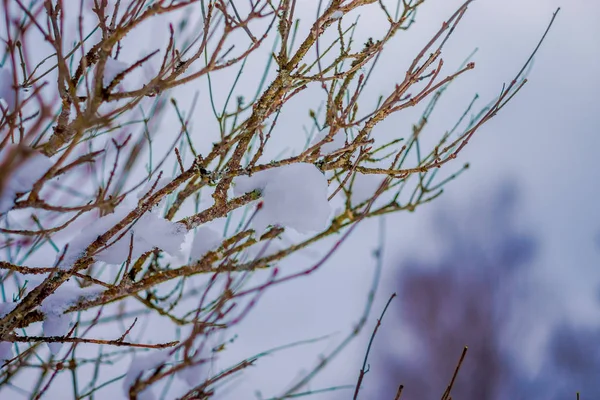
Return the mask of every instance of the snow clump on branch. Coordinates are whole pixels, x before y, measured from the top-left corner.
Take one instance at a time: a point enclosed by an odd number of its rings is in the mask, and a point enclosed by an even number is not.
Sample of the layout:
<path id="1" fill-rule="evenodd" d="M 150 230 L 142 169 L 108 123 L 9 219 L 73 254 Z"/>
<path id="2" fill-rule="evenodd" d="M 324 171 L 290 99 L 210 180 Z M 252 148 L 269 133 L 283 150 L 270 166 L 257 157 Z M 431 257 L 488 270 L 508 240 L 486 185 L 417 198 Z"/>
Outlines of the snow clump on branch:
<path id="1" fill-rule="evenodd" d="M 326 226 L 330 215 L 330 207 L 327 194 L 328 186 L 327 179 L 317 167 L 308 163 L 295 163 L 258 172 L 250 176 L 239 176 L 234 181 L 234 194 L 238 196 L 256 190 L 260 191 L 263 204 L 252 220 L 252 226 L 258 234 L 264 232 L 269 225 L 277 225 L 291 228 L 300 233 L 306 233 L 323 230 Z"/>

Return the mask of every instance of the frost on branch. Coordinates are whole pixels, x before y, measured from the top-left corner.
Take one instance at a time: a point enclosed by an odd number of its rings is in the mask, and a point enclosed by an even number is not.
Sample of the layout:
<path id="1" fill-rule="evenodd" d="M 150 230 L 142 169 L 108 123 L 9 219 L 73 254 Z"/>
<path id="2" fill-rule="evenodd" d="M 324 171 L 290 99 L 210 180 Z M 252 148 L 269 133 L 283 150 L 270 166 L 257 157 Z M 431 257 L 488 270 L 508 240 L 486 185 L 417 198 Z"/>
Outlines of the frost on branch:
<path id="1" fill-rule="evenodd" d="M 326 177 L 313 164 L 303 163 L 299 163 L 282 166 L 259 172 L 249 177 L 245 176 L 237 177 L 234 181 L 235 188 L 234 193 L 238 196 L 254 190 L 260 190 L 263 204 L 252 220 L 252 226 L 259 233 L 264 232 L 269 225 L 276 225 L 293 228 L 300 233 L 307 233 L 321 230 L 325 228 L 330 214 L 330 208 L 327 197 L 328 186 Z"/>

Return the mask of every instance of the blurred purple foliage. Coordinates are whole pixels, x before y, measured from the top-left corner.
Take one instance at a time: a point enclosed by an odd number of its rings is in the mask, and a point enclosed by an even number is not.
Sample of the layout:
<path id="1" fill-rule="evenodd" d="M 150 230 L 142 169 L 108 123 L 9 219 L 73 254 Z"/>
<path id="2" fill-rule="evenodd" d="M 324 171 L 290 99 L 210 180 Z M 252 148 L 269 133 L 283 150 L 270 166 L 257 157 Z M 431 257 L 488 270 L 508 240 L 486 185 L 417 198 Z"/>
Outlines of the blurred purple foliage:
<path id="1" fill-rule="evenodd" d="M 413 258 L 403 262 L 399 269 L 396 286 L 391 288 L 398 293 L 398 299 L 384 320 L 375 353 L 371 355 L 372 367 L 366 380 L 372 380 L 361 397 L 393 400 L 399 384 L 405 385 L 401 400 L 419 400 L 440 399 L 450 380 L 464 346 L 468 345 L 468 352 L 452 391 L 452 398 L 469 400 L 532 399 L 576 399 L 575 392 L 580 391 L 583 399 L 600 399 L 600 330 L 575 327 L 565 323 L 552 330 L 543 358 L 541 371 L 532 379 L 518 354 L 524 349 L 517 332 L 527 332 L 536 325 L 535 311 L 527 306 L 528 296 L 537 296 L 539 292 L 529 277 L 538 248 L 535 236 L 522 232 L 516 221 L 518 206 L 518 192 L 515 185 L 505 184 L 491 197 L 492 201 L 469 204 L 467 214 L 460 209 L 439 211 L 435 216 L 435 235 L 440 244 L 440 253 L 426 261 Z M 398 332 L 410 334 L 409 351 L 398 351 L 404 339 L 398 339 Z"/>

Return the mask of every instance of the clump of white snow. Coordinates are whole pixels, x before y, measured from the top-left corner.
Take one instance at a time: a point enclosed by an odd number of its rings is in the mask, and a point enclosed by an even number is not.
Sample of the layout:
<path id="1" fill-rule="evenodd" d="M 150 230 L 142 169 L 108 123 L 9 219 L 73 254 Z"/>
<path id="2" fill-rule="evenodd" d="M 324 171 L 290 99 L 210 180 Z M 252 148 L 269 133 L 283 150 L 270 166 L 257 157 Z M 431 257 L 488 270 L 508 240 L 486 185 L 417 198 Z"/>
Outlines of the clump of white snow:
<path id="1" fill-rule="evenodd" d="M 134 232 L 144 241 L 152 246 L 160 249 L 174 256 L 179 254 L 186 235 L 188 231 L 184 224 L 170 221 L 165 219 L 154 213 L 146 213 L 133 228 Z"/>
<path id="2" fill-rule="evenodd" d="M 262 171 L 256 173 L 251 176 L 246 176 L 244 175 L 236 177 L 233 182 L 234 188 L 234 195 L 238 196 L 257 190 L 262 192 L 273 176 L 277 174 L 277 168 L 273 168 Z"/>
<path id="3" fill-rule="evenodd" d="M 123 388 L 126 396 L 129 397 L 129 390 L 136 381 L 141 378 L 144 372 L 152 370 L 164 364 L 170 357 L 171 349 L 166 349 L 162 350 L 153 350 L 148 354 L 143 356 L 137 355 L 133 358 L 123 382 Z M 149 387 L 138 394 L 138 399 L 151 400 L 156 398 Z"/>
<path id="4" fill-rule="evenodd" d="M 51 314 L 46 316 L 42 324 L 42 328 L 45 336 L 49 337 L 56 336 L 65 336 L 69 331 L 72 316 L 69 314 L 61 314 L 59 315 Z M 54 355 L 58 354 L 64 343 L 58 342 L 48 342 L 47 345 L 51 353 Z"/>
<path id="5" fill-rule="evenodd" d="M 111 228 L 124 218 L 130 210 L 125 207 L 117 207 L 114 212 L 103 217 L 99 218 L 82 229 L 68 244 L 66 252 L 57 255 L 56 265 L 64 269 L 70 269 L 78 259 L 84 256 L 84 252 L 89 245 L 101 235 Z"/>
<path id="6" fill-rule="evenodd" d="M 19 194 L 30 192 L 35 183 L 51 168 L 53 164 L 49 158 L 32 149 L 22 145 L 9 144 L 3 148 L 0 154 L 0 164 L 4 163 L 8 156 L 14 152 L 18 152 L 11 165 L 16 166 L 11 172 L 0 194 L 0 215 L 8 212 L 13 206 Z"/>
<path id="7" fill-rule="evenodd" d="M 234 193 L 238 195 L 255 190 L 260 190 L 262 198 L 263 205 L 253 217 L 252 226 L 259 235 L 270 225 L 277 225 L 291 228 L 301 233 L 321 230 L 325 228 L 330 214 L 330 208 L 327 198 L 328 185 L 326 178 L 315 165 L 307 163 L 295 163 L 259 172 L 251 176 L 239 176 L 234 181 Z"/>
<path id="8" fill-rule="evenodd" d="M 130 66 L 125 63 L 121 61 L 108 57 L 106 60 L 103 77 L 103 86 L 105 87 L 109 86 L 114 79 L 121 73 L 126 70 Z"/>
<path id="9" fill-rule="evenodd" d="M 345 133 L 340 130 L 333 135 L 332 141 L 323 143 L 320 148 L 320 153 L 324 155 L 332 153 L 344 147 L 345 143 Z M 312 142 L 313 146 L 314 145 L 322 141 L 328 135 L 328 131 L 322 131 L 316 135 Z"/>
<path id="10" fill-rule="evenodd" d="M 92 299 L 102 293 L 104 289 L 99 286 L 81 288 L 75 285 L 66 286 L 62 285 L 53 293 L 44 299 L 40 307 L 40 311 L 46 315 L 53 314 L 63 314 L 66 310 L 80 301 Z"/>
<path id="11" fill-rule="evenodd" d="M 191 248 L 190 255 L 190 262 L 196 262 L 202 259 L 205 254 L 216 249 L 221 245 L 222 241 L 221 235 L 213 229 L 202 225 L 201 227 L 197 228 Z"/>
<path id="12" fill-rule="evenodd" d="M 102 289 L 94 287 L 81 288 L 77 287 L 61 286 L 52 294 L 44 299 L 40 307 L 40 311 L 44 314 L 44 320 L 42 324 L 43 333 L 46 337 L 57 336 L 65 336 L 69 331 L 72 318 L 72 315 L 63 313 L 69 308 L 74 305 L 80 300 L 92 298 L 101 293 Z M 59 352 L 62 347 L 63 343 L 57 342 L 46 343 L 51 353 L 55 355 Z"/>
<path id="13" fill-rule="evenodd" d="M 332 14 L 331 19 L 336 20 L 342 18 L 344 14 L 342 11 L 338 10 Z"/>
<path id="14" fill-rule="evenodd" d="M 109 264 L 120 264 L 126 261 L 130 254 L 132 259 L 137 258 L 146 252 L 158 248 L 173 256 L 180 255 L 181 247 L 184 241 L 187 230 L 184 224 L 169 221 L 161 217 L 155 212 L 147 212 L 132 225 L 125 228 L 112 237 L 108 242 L 108 246 L 93 256 L 95 260 L 105 262 Z M 86 248 L 101 235 L 105 233 L 126 217 L 133 207 L 121 204 L 113 213 L 100 218 L 85 228 L 80 233 L 69 245 L 64 257 L 59 264 L 60 268 L 70 269 L 76 261 L 83 256 Z M 57 255 L 57 262 L 61 256 Z"/>

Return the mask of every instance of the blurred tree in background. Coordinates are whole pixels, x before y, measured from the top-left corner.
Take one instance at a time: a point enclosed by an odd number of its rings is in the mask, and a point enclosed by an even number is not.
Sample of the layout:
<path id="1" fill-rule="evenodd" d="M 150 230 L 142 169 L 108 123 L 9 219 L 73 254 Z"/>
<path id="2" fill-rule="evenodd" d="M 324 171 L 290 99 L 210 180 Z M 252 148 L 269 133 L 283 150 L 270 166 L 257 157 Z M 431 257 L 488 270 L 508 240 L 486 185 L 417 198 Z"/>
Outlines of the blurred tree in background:
<path id="1" fill-rule="evenodd" d="M 441 398 L 452 376 L 464 346 L 469 347 L 452 390 L 452 399 L 574 399 L 576 391 L 581 391 L 586 400 L 600 396 L 600 329 L 582 328 L 565 322 L 551 328 L 549 341 L 544 347 L 540 371 L 532 376 L 525 365 L 523 353 L 528 348 L 523 339 L 541 322 L 529 300 L 543 293 L 531 278 L 538 246 L 534 230 L 524 231 L 517 220 L 518 192 L 514 183 L 504 183 L 491 198 L 478 199 L 458 210 L 437 210 L 433 232 L 439 242 L 440 252 L 427 259 L 409 258 L 401 263 L 395 288 L 399 297 L 395 305 L 398 314 L 386 314 L 379 345 L 380 353 L 375 357 L 382 362 L 373 369 L 373 375 L 382 378 L 377 386 L 377 398 L 393 398 L 400 385 L 404 385 L 401 398 L 409 400 Z M 407 348 L 398 349 L 398 331 L 409 336 Z"/>

